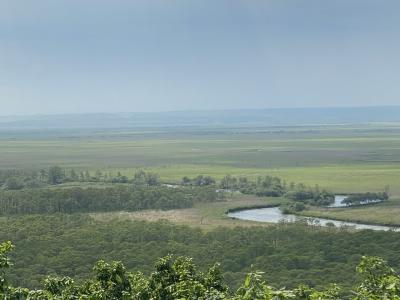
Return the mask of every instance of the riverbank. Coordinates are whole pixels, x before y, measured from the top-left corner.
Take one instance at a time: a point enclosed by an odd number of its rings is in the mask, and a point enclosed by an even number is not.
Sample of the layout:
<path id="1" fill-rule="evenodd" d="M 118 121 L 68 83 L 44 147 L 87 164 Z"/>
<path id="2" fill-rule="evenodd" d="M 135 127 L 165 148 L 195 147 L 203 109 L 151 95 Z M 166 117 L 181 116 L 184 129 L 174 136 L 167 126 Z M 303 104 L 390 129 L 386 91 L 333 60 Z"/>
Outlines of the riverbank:
<path id="1" fill-rule="evenodd" d="M 284 214 L 277 209 L 273 214 L 267 210 L 260 209 L 273 207 L 273 205 L 239 207 L 226 211 L 227 215 L 236 219 L 243 219 L 261 222 L 269 222 L 276 223 L 282 220 L 289 222 L 294 222 L 301 218 L 299 217 L 320 218 L 322 223 L 333 223 L 337 226 L 342 226 L 339 222 L 346 223 L 352 223 L 348 225 L 377 226 L 400 227 L 400 199 L 392 199 L 387 201 L 378 203 L 368 203 L 361 205 L 339 207 L 341 206 L 331 207 L 333 206 L 325 207 L 307 206 L 306 210 Z M 335 195 L 335 204 L 337 205 L 346 196 L 340 195 Z M 240 213 L 244 211 L 246 213 Z"/>
<path id="2" fill-rule="evenodd" d="M 113 219 L 126 220 L 136 220 L 157 221 L 164 220 L 181 225 L 187 225 L 207 231 L 221 226 L 232 228 L 238 226 L 269 226 L 273 223 L 259 222 L 248 220 L 240 220 L 229 217 L 227 214 L 248 209 L 256 209 L 274 207 L 284 204 L 289 200 L 283 198 L 267 197 L 257 197 L 252 195 L 234 194 L 228 196 L 226 202 L 209 203 L 205 204 L 201 203 L 192 208 L 186 209 L 178 209 L 165 211 L 157 210 L 150 210 L 134 212 L 117 212 L 95 213 L 90 214 L 94 219 L 108 222 Z M 305 211 L 298 213 L 303 216 L 315 218 L 325 218 L 340 222 L 362 223 L 368 225 L 400 226 L 400 200 L 391 200 L 386 203 L 382 203 L 363 207 L 331 208 L 323 208 L 311 207 L 311 210 Z M 385 218 L 390 222 L 385 222 Z"/>
<path id="3" fill-rule="evenodd" d="M 373 225 L 396 226 L 396 227 L 400 226 L 400 199 L 391 199 L 387 201 L 370 205 L 340 208 L 330 208 L 312 207 L 297 214 L 308 217 L 328 218 L 334 220 L 340 220 L 348 222 L 360 223 Z"/>
<path id="4" fill-rule="evenodd" d="M 330 227 L 345 228 L 345 227 L 358 230 L 367 229 L 381 231 L 385 231 L 394 230 L 398 231 L 400 228 L 393 227 L 389 226 L 377 225 L 373 225 L 362 223 L 348 222 L 340 220 L 336 220 L 323 218 L 306 217 L 304 216 L 293 214 L 283 214 L 279 207 L 270 207 L 268 208 L 260 208 L 243 210 L 229 213 L 227 214 L 230 218 L 248 221 L 254 221 L 266 223 L 301 223 L 313 226 Z"/>
<path id="5" fill-rule="evenodd" d="M 262 223 L 250 221 L 236 220 L 228 217 L 226 213 L 231 210 L 244 209 L 242 208 L 266 207 L 277 206 L 288 200 L 278 197 L 259 197 L 252 195 L 234 194 L 228 196 L 225 202 L 203 203 L 196 204 L 193 208 L 185 209 L 176 209 L 164 211 L 160 210 L 149 210 L 133 212 L 115 212 L 91 213 L 90 216 L 97 220 L 108 222 L 114 219 L 125 220 L 134 220 L 157 221 L 165 220 L 180 225 L 187 225 L 193 227 L 199 228 L 206 231 L 212 230 L 218 227 L 224 227 L 233 228 L 239 226 L 249 227 L 250 226 L 270 226 L 270 223 Z"/>

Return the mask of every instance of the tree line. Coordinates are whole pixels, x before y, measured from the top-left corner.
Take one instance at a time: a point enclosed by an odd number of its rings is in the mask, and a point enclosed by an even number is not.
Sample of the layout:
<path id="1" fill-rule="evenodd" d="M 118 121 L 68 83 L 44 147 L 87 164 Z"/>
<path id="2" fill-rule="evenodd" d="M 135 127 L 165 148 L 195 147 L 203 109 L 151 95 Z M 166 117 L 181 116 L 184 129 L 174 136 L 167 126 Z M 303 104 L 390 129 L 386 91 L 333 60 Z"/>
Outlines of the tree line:
<path id="1" fill-rule="evenodd" d="M 284 197 L 291 200 L 305 204 L 324 206 L 333 203 L 335 197 L 333 193 L 321 188 L 318 186 L 313 187 L 307 186 L 301 183 L 293 183 L 287 184 L 285 181 L 278 177 L 270 176 L 260 176 L 253 180 L 242 176 L 238 177 L 227 175 L 221 179 L 219 186 L 223 189 L 230 190 L 237 190 L 245 194 L 253 194 L 259 196 L 280 197 Z"/>
<path id="2" fill-rule="evenodd" d="M 80 213 L 110 211 L 133 211 L 149 209 L 162 209 L 162 210 L 192 207 L 195 202 L 215 202 L 224 200 L 224 195 L 215 191 L 215 189 L 208 187 L 189 187 L 171 188 L 164 186 L 147 186 L 149 187 L 137 186 L 114 185 L 106 187 L 88 187 L 48 188 L 20 190 L 16 191 L 0 190 L 0 215 L 27 214 Z"/>
<path id="3" fill-rule="evenodd" d="M 192 178 L 184 176 L 178 185 L 185 187 L 213 187 L 225 191 L 239 191 L 245 194 L 251 194 L 262 197 L 284 197 L 298 203 L 286 209 L 301 211 L 307 205 L 326 206 L 334 202 L 334 193 L 321 188 L 317 185 L 313 187 L 305 185 L 301 183 L 288 183 L 280 178 L 275 176 L 259 176 L 254 179 L 243 176 L 238 176 L 226 175 L 222 179 L 218 180 L 210 176 L 200 175 Z M 162 185 L 159 174 L 142 170 L 136 171 L 131 179 L 119 172 L 114 175 L 108 172 L 103 172 L 99 170 L 95 172 L 83 171 L 77 171 L 73 169 L 64 169 L 58 166 L 53 166 L 46 169 L 42 169 L 38 171 L 20 170 L 0 170 L 0 184 L 6 190 L 16 190 L 36 188 L 52 186 L 70 182 L 100 182 L 114 184 L 122 183 L 132 185 L 136 187 L 153 187 Z M 388 200 L 388 191 L 380 193 L 367 193 L 351 195 L 343 201 L 349 205 L 357 205 L 363 202 L 378 200 Z"/>
<path id="4" fill-rule="evenodd" d="M 317 186 L 313 187 L 307 186 L 301 183 L 293 183 L 287 184 L 285 181 L 278 177 L 272 176 L 259 176 L 254 179 L 251 179 L 245 176 L 238 176 L 227 175 L 218 181 L 209 176 L 199 175 L 193 178 L 190 178 L 186 176 L 181 179 L 181 184 L 187 186 L 205 186 L 214 185 L 218 188 L 225 191 L 238 191 L 244 194 L 250 194 L 262 197 L 284 197 L 303 204 L 318 205 L 328 205 L 334 202 L 334 194 Z"/>
<path id="5" fill-rule="evenodd" d="M 59 166 L 52 166 L 46 169 L 34 170 L 0 170 L 0 186 L 8 190 L 19 190 L 29 188 L 37 188 L 71 182 L 94 182 L 117 183 L 131 183 L 134 185 L 140 185 L 155 186 L 160 185 L 159 175 L 152 172 L 146 172 L 142 170 L 137 171 L 131 179 L 119 172 L 115 174 L 98 170 L 93 173 L 88 170 L 84 170 L 66 169 Z"/>

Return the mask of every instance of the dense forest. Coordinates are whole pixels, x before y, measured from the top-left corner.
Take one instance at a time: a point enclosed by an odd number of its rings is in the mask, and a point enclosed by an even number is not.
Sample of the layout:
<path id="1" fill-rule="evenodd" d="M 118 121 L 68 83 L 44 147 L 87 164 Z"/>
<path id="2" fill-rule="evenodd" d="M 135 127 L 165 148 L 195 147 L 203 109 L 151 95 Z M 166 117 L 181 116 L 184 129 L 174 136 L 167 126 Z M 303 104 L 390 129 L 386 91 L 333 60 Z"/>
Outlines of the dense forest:
<path id="1" fill-rule="evenodd" d="M 34 300 L 71 299 L 87 299 L 100 300 L 104 299 L 117 300 L 123 299 L 144 300 L 160 299 L 165 300 L 183 299 L 244 300 L 272 300 L 282 299 L 337 300 L 342 299 L 340 288 L 334 285 L 322 291 L 315 290 L 305 285 L 300 286 L 292 290 L 278 289 L 269 286 L 262 278 L 262 272 L 254 272 L 248 273 L 242 285 L 234 292 L 230 292 L 225 282 L 218 263 L 211 267 L 205 272 L 198 271 L 191 258 L 185 257 L 180 257 L 173 259 L 171 255 L 158 259 L 151 274 L 147 276 L 140 272 L 131 273 L 127 271 L 123 264 L 119 260 L 108 263 L 102 260 L 98 261 L 93 268 L 94 274 L 93 278 L 77 285 L 72 278 L 51 276 L 46 278 L 42 289 L 30 290 L 26 288 L 12 286 L 7 280 L 4 271 L 12 265 L 7 255 L 14 246 L 9 242 L 5 242 L 0 245 L 0 295 L 5 299 L 30 299 Z M 357 269 L 362 278 L 362 282 L 355 289 L 351 298 L 355 300 L 368 299 L 398 299 L 400 294 L 400 276 L 381 259 L 376 257 L 363 257 Z"/>
<path id="2" fill-rule="evenodd" d="M 395 268 L 400 268 L 400 234 L 395 232 L 377 232 L 368 230 L 352 232 L 335 228 L 323 228 L 296 224 L 285 224 L 268 227 L 255 227 L 219 228 L 206 232 L 196 228 L 175 225 L 165 222 L 123 221 L 97 221 L 87 216 L 79 215 L 59 215 L 49 216 L 18 216 L 0 219 L 0 240 L 12 240 L 17 247 L 11 256 L 16 265 L 8 271 L 8 277 L 13 284 L 32 288 L 39 287 L 47 275 L 71 276 L 80 282 L 90 276 L 92 267 L 99 259 L 124 261 L 129 271 L 141 271 L 149 275 L 152 270 L 151 266 L 156 259 L 170 254 L 193 257 L 203 271 L 217 262 L 221 263 L 223 276 L 231 289 L 238 289 L 243 279 L 243 274 L 252 271 L 251 266 L 258 270 L 265 272 L 264 277 L 271 286 L 293 288 L 301 284 L 306 284 L 314 288 L 322 288 L 333 282 L 338 283 L 346 293 L 359 281 L 354 275 L 354 270 L 363 255 L 384 257 Z"/>
<path id="3" fill-rule="evenodd" d="M 351 294 L 343 293 L 337 285 L 333 284 L 321 291 L 305 285 L 301 285 L 291 290 L 273 288 L 262 278 L 263 272 L 251 271 L 236 291 L 230 290 L 224 279 L 219 263 L 215 264 L 204 271 L 199 271 L 191 258 L 185 257 L 178 257 L 174 259 L 171 255 L 158 259 L 152 272 L 148 275 L 138 271 L 130 273 L 120 261 L 113 261 L 108 263 L 100 259 L 93 267 L 94 276 L 90 279 L 77 283 L 71 278 L 66 276 L 60 277 L 53 275 L 48 277 L 44 280 L 43 287 L 39 289 L 30 289 L 22 287 L 16 287 L 7 280 L 6 270 L 13 265 L 7 254 L 14 246 L 9 242 L 5 242 L 0 245 L 0 296 L 4 299 L 50 300 L 63 299 L 122 300 L 120 299 L 147 300 L 157 299 L 164 300 L 186 299 L 190 300 L 194 299 L 215 300 L 221 299 L 232 300 L 276 300 L 293 299 L 316 300 L 333 300 L 348 299 L 359 300 L 370 299 L 395 300 L 400 298 L 400 275 L 383 260 L 377 257 L 362 257 L 357 269 L 358 274 L 361 280 L 353 289 Z"/>
<path id="4" fill-rule="evenodd" d="M 34 171 L 16 170 L 0 170 L 0 184 L 6 192 L 0 190 L 0 214 L 43 213 L 63 212 L 64 213 L 101 211 L 108 210 L 137 210 L 154 208 L 161 209 L 183 208 L 192 206 L 197 194 L 201 191 L 204 201 L 216 201 L 219 197 L 214 192 L 229 191 L 238 191 L 244 194 L 252 194 L 261 197 L 284 197 L 298 203 L 295 210 L 304 209 L 305 204 L 324 206 L 328 205 L 334 201 L 334 194 L 318 187 L 310 187 L 300 183 L 287 183 L 279 177 L 267 176 L 251 179 L 242 176 L 238 177 L 227 175 L 218 181 L 210 176 L 199 175 L 193 178 L 183 177 L 179 184 L 171 185 L 161 182 L 159 174 L 138 170 L 131 179 L 119 173 L 115 175 L 98 170 L 93 174 L 88 171 L 79 171 L 72 169 L 64 169 L 58 166 L 53 166 L 48 168 Z M 105 189 L 85 188 L 78 188 L 67 190 L 46 190 L 46 188 L 55 187 L 69 182 L 101 182 L 112 186 Z M 119 184 L 130 185 L 129 189 L 117 185 Z M 164 187 L 180 188 L 175 191 Z"/>
<path id="5" fill-rule="evenodd" d="M 181 181 L 172 185 L 174 187 L 213 187 L 218 190 L 223 191 L 238 191 L 244 194 L 249 194 L 264 197 L 283 197 L 298 203 L 294 203 L 284 207 L 283 211 L 287 212 L 292 211 L 299 211 L 305 209 L 306 205 L 326 206 L 334 202 L 334 194 L 317 186 L 313 187 L 307 186 L 301 183 L 288 183 L 278 177 L 270 176 L 251 178 L 243 176 L 235 177 L 237 176 L 227 175 L 218 180 L 210 176 L 199 175 L 192 178 L 184 176 Z M 45 188 L 68 183 L 93 183 L 116 184 L 126 184 L 138 188 L 158 187 L 168 185 L 168 182 L 162 182 L 159 175 L 156 173 L 139 170 L 130 178 L 118 172 L 114 174 L 110 172 L 68 169 L 65 169 L 58 166 L 53 166 L 46 169 L 34 170 L 0 170 L 0 185 L 5 190 L 11 191 L 20 190 L 29 190 L 39 188 Z M 388 191 L 377 193 L 363 193 L 350 195 L 343 201 L 348 205 L 355 205 L 364 204 L 368 202 L 384 201 L 388 199 Z M 185 205 L 182 200 L 179 205 L 172 205 L 168 202 L 165 207 L 160 207 L 163 205 L 137 205 L 149 208 L 161 208 L 165 209 L 174 208 L 190 207 L 190 203 Z M 0 196 L 0 200 L 9 198 L 11 194 L 4 193 Z M 14 194 L 17 201 L 26 194 Z M 68 212 L 68 209 L 61 208 L 60 210 L 53 209 L 50 211 Z M 35 192 L 32 192 L 32 198 L 35 199 Z M 4 207 L 8 204 L 2 203 L 4 214 Z M 61 194 L 54 193 L 54 198 Z M 83 191 L 76 191 L 77 195 Z M 123 205 L 118 207 L 125 209 Z M 46 198 L 45 191 L 43 194 Z M 80 207 L 77 211 L 81 211 Z"/>
<path id="6" fill-rule="evenodd" d="M 7 190 L 18 190 L 32 188 L 43 187 L 71 182 L 93 182 L 116 183 L 129 183 L 135 186 L 158 186 L 162 184 L 160 176 L 156 173 L 139 170 L 130 178 L 118 172 L 115 175 L 110 172 L 103 172 L 99 170 L 92 172 L 85 170 L 65 169 L 58 166 L 52 166 L 47 169 L 33 170 L 0 170 L 0 186 Z M 326 200 L 333 195 L 324 190 L 320 190 L 317 185 L 315 188 L 308 187 L 303 184 L 287 183 L 279 177 L 269 176 L 260 176 L 254 179 L 243 176 L 238 177 L 230 175 L 224 176 L 220 181 L 210 176 L 199 175 L 191 179 L 185 175 L 178 184 L 182 186 L 214 186 L 223 190 L 236 190 L 246 194 L 253 194 L 259 196 L 279 197 L 286 194 L 291 198 L 302 201 L 311 200 L 318 201 L 322 194 Z"/>
<path id="7" fill-rule="evenodd" d="M 327 205 L 333 201 L 335 195 L 325 190 L 300 184 L 288 183 L 277 177 L 267 176 L 254 178 L 227 176 L 217 180 L 209 176 L 184 177 L 180 183 L 171 184 L 161 181 L 159 175 L 151 172 L 139 171 L 129 178 L 118 173 L 114 175 L 97 172 L 68 170 L 55 166 L 41 171 L 0 171 L 0 241 L 12 240 L 16 247 L 10 255 L 15 265 L 7 271 L 8 282 L 4 280 L 4 269 L 0 273 L 0 292 L 12 299 L 24 299 L 29 293 L 29 299 L 108 299 L 342 299 L 352 297 L 352 288 L 360 294 L 359 299 L 372 299 L 361 295 L 372 291 L 364 285 L 372 268 L 387 266 L 377 258 L 361 258 L 365 256 L 380 256 L 395 268 L 400 268 L 400 234 L 395 232 L 351 231 L 338 228 L 324 228 L 297 223 L 272 225 L 268 227 L 255 227 L 217 228 L 206 231 L 191 227 L 175 225 L 166 221 L 155 222 L 110 220 L 105 222 L 86 213 L 156 209 L 164 210 L 191 207 L 197 203 L 225 201 L 227 193 L 239 191 L 244 194 L 286 198 L 284 210 L 303 210 L 308 205 Z M 386 193 L 368 193 L 370 197 L 388 198 Z M 9 265 L 5 255 L 0 260 L 0 266 Z M 99 259 L 124 261 L 125 266 L 118 262 L 106 263 Z M 396 275 L 391 273 L 395 282 L 394 294 L 398 292 Z M 361 260 L 358 278 L 353 272 Z M 1 251 L 10 250 L 10 244 L 3 244 Z M 329 283 L 336 283 L 339 287 L 328 288 Z M 199 265 L 198 270 L 188 256 Z M 353 200 L 358 201 L 360 195 L 354 195 Z M 17 285 L 28 289 L 15 289 Z M 93 264 L 95 275 L 91 278 Z M 380 276 L 377 280 L 388 280 Z M 221 262 L 220 268 L 214 262 Z"/>
<path id="8" fill-rule="evenodd" d="M 0 190 L 0 215 L 21 214 L 71 213 L 82 212 L 121 211 L 132 211 L 150 209 L 164 209 L 185 208 L 192 207 L 195 202 L 210 202 L 223 201 L 224 197 L 224 193 L 217 193 L 214 188 L 206 187 L 186 187 L 172 188 L 164 186 L 134 186 L 114 185 L 106 187 L 91 187 L 83 188 L 79 187 L 27 189 L 15 191 Z"/>

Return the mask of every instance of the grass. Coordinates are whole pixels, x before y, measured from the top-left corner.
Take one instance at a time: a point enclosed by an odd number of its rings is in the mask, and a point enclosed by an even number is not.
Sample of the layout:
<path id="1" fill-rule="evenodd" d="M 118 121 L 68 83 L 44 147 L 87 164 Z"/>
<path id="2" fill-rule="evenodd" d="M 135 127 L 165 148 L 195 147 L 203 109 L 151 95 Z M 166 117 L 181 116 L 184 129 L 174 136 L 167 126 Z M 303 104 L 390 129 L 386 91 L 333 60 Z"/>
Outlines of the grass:
<path id="1" fill-rule="evenodd" d="M 163 135 L 149 133 L 142 135 L 129 134 L 122 131 L 120 135 L 105 135 L 59 137 L 51 136 L 38 139 L 18 138 L 12 139 L 0 138 L 0 167 L 5 168 L 41 167 L 56 164 L 72 167 L 94 168 L 120 168 L 153 167 L 181 165 L 195 165 L 199 166 L 216 165 L 221 167 L 236 168 L 265 169 L 303 167 L 315 167 L 327 165 L 362 165 L 366 164 L 389 165 L 400 162 L 400 137 L 391 130 L 381 130 L 378 134 L 367 127 L 367 132 L 360 134 L 360 129 L 352 129 L 338 131 L 338 129 L 324 130 L 317 127 L 301 131 L 290 128 L 278 132 L 265 129 L 261 132 L 256 130 L 245 132 L 228 129 L 224 132 L 214 133 L 212 130 L 203 134 L 181 134 L 179 130 Z"/>
<path id="2" fill-rule="evenodd" d="M 157 221 L 166 220 L 177 224 L 186 225 L 199 228 L 208 231 L 220 226 L 228 227 L 243 226 L 270 226 L 270 223 L 264 223 L 238 220 L 229 218 L 226 213 L 229 209 L 239 207 L 249 207 L 257 205 L 267 205 L 278 204 L 282 202 L 282 199 L 278 198 L 263 198 L 247 195 L 232 195 L 227 197 L 227 202 L 221 202 L 202 204 L 197 204 L 194 208 L 186 209 L 178 209 L 165 211 L 159 210 L 152 210 L 133 212 L 120 212 L 92 213 L 90 214 L 94 219 L 108 222 L 114 219 L 125 220 L 136 220 Z"/>
<path id="3" fill-rule="evenodd" d="M 108 222 L 115 219 L 122 220 L 131 220 L 160 221 L 165 220 L 176 224 L 193 226 L 208 231 L 221 226 L 227 227 L 246 226 L 270 226 L 270 223 L 239 220 L 229 218 L 225 213 L 230 209 L 239 208 L 250 208 L 258 206 L 278 205 L 287 202 L 282 198 L 262 197 L 240 194 L 233 194 L 228 196 L 226 202 L 218 202 L 214 203 L 198 204 L 194 207 L 189 209 L 177 209 L 164 211 L 160 210 L 149 210 L 133 212 L 117 212 L 95 213 L 90 214 L 94 219 Z M 311 217 L 316 217 L 368 224 L 375 224 L 393 226 L 400 226 L 400 198 L 383 203 L 361 207 L 347 208 L 331 208 L 309 207 L 309 209 L 298 214 Z"/>
<path id="4" fill-rule="evenodd" d="M 393 225 L 400 226 L 400 199 L 395 199 L 379 204 L 364 206 L 363 208 L 362 206 L 351 208 L 332 208 L 328 209 L 324 208 L 312 208 L 309 210 L 304 211 L 300 214 L 307 216 L 335 219 L 345 221 L 349 221 L 361 223 L 373 224 L 388 225 Z"/>
<path id="5" fill-rule="evenodd" d="M 245 175 L 251 177 L 255 177 L 265 175 L 279 176 L 289 182 L 302 182 L 308 185 L 318 185 L 338 193 L 343 193 L 371 191 L 382 191 L 386 185 L 390 186 L 392 194 L 397 196 L 400 195 L 400 183 L 398 179 L 400 176 L 400 165 L 328 165 L 316 167 L 297 167 L 264 169 L 262 168 L 241 168 L 227 167 L 215 165 L 203 165 L 199 166 L 193 165 L 175 165 L 148 169 L 160 174 L 163 180 L 169 180 L 174 181 L 182 179 L 182 175 L 193 176 L 200 174 L 207 174 L 215 177 L 220 178 L 227 174 L 236 175 Z M 122 172 L 132 176 L 133 170 L 122 170 Z"/>
<path id="6" fill-rule="evenodd" d="M 390 191 L 394 198 L 400 198 L 400 124 L 282 127 L 260 128 L 216 128 L 198 129 L 178 128 L 166 130 L 98 130 L 94 132 L 61 132 L 41 133 L 36 135 L 24 134 L 15 134 L 0 132 L 0 168 L 7 169 L 14 168 L 29 169 L 45 168 L 51 165 L 59 165 L 67 168 L 88 169 L 93 172 L 98 169 L 115 174 L 119 172 L 130 177 L 139 169 L 146 169 L 159 173 L 163 181 L 177 182 L 184 176 L 210 175 L 218 179 L 227 174 L 253 177 L 265 175 L 279 176 L 288 182 L 300 182 L 310 185 L 318 185 L 336 193 L 382 191 L 385 186 L 390 186 Z M 355 208 L 348 211 L 322 211 L 314 210 L 310 213 L 330 216 L 348 220 L 390 222 L 400 222 L 396 215 L 400 210 L 400 202 L 394 201 L 388 206 L 377 206 L 365 208 Z M 204 216 L 215 214 L 212 219 L 218 224 L 226 222 L 216 216 L 228 205 L 242 205 L 233 201 L 221 206 L 212 206 L 211 211 L 207 213 L 208 207 L 196 207 L 196 214 L 191 216 L 195 223 L 199 223 L 195 216 L 204 220 Z M 159 218 L 182 219 L 179 214 L 168 216 L 153 212 Z"/>
<path id="7" fill-rule="evenodd" d="M 138 168 L 145 168 L 159 173 L 164 181 L 178 181 L 184 176 L 195 176 L 199 174 L 206 174 L 219 178 L 227 174 L 252 176 L 265 175 L 277 175 L 288 181 L 303 182 L 310 185 L 316 184 L 340 193 L 349 192 L 380 191 L 387 185 L 391 187 L 393 195 L 400 195 L 400 153 L 400 126 L 356 125 L 358 126 L 331 126 L 242 129 L 228 128 L 224 130 L 192 131 L 178 129 L 164 133 L 156 131 L 152 132 L 106 131 L 93 134 L 75 132 L 70 135 L 64 132 L 47 136 L 44 134 L 35 139 L 23 135 L 12 138 L 0 134 L 0 168 L 6 169 L 13 168 L 37 169 L 54 165 L 93 170 L 100 169 L 114 174 L 118 172 L 131 176 Z"/>

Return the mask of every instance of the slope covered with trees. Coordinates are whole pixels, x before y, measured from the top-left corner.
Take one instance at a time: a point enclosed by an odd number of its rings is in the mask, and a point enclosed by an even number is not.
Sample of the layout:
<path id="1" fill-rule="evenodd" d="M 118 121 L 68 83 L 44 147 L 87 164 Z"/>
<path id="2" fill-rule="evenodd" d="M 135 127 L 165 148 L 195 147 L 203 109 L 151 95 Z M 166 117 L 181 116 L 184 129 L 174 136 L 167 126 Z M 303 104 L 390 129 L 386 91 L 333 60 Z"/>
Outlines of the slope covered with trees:
<path id="1" fill-rule="evenodd" d="M 30 299 L 341 299 L 350 295 L 355 284 L 358 295 L 355 299 L 382 299 L 370 298 L 387 287 L 389 298 L 398 293 L 398 276 L 378 258 L 362 259 L 362 256 L 381 256 L 396 268 L 400 268 L 399 232 L 348 231 L 337 228 L 322 228 L 300 224 L 278 224 L 267 228 L 257 227 L 218 228 L 206 232 L 190 227 L 173 225 L 165 221 L 154 223 L 112 220 L 106 222 L 93 219 L 87 213 L 117 211 L 134 211 L 150 209 L 171 209 L 192 207 L 195 203 L 224 201 L 224 191 L 233 191 L 260 196 L 282 197 L 291 200 L 287 209 L 301 210 L 310 205 L 326 205 L 332 202 L 334 195 L 316 186 L 312 188 L 301 184 L 287 183 L 279 178 L 268 176 L 253 178 L 226 176 L 219 180 L 207 176 L 185 177 L 179 185 L 168 185 L 160 180 L 158 174 L 139 171 L 129 178 L 120 174 L 115 175 L 67 170 L 56 166 L 45 170 L 35 171 L 0 171 L 0 182 L 3 187 L 0 191 L 0 240 L 13 240 L 17 247 L 11 255 L 16 265 L 7 271 L 8 282 L 0 273 L 1 292 L 11 299 L 22 299 L 29 295 Z M 363 282 L 352 273 L 361 259 L 359 273 L 365 277 Z M 10 263 L 4 254 L 0 260 L 3 268 Z M 125 261 L 125 266 L 118 262 L 106 263 L 98 259 Z M 184 257 L 191 257 L 201 266 L 198 271 L 191 260 Z M 2 244 L 2 252 L 10 250 L 10 244 Z M 340 291 L 335 287 L 327 287 L 334 282 L 342 287 Z M 266 274 L 252 272 L 252 265 Z M 89 280 L 93 264 L 96 275 Z M 92 186 L 84 182 L 102 182 Z M 178 256 L 176 260 L 170 257 L 170 252 Z M 158 259 L 155 270 L 150 266 Z M 220 261 L 222 269 L 213 265 Z M 22 285 L 28 289 L 14 288 Z M 244 279 L 245 272 L 250 274 Z"/>
<path id="2" fill-rule="evenodd" d="M 204 272 L 198 271 L 191 258 L 181 257 L 174 259 L 169 255 L 156 261 L 153 272 L 147 276 L 140 272 L 130 273 L 119 260 L 108 263 L 102 260 L 98 261 L 93 268 L 94 276 L 90 279 L 78 284 L 72 278 L 52 276 L 45 278 L 43 288 L 31 290 L 21 287 L 15 287 L 8 282 L 5 275 L 5 269 L 12 265 L 7 255 L 12 248 L 11 242 L 0 243 L 0 296 L 4 299 L 27 299 L 38 300 L 67 299 L 118 300 L 122 299 L 143 300 L 159 299 L 164 300 L 186 299 L 223 300 L 272 300 L 283 299 L 326 300 L 343 299 L 339 288 L 334 284 L 321 292 L 304 285 L 302 285 L 292 290 L 282 289 L 277 289 L 268 285 L 262 278 L 262 273 L 254 272 L 248 273 L 243 283 L 236 291 L 230 292 L 223 278 L 219 264 L 215 264 Z M 400 299 L 400 276 L 381 259 L 376 257 L 363 257 L 357 269 L 362 278 L 361 283 L 354 289 L 353 296 L 345 297 L 353 300 L 374 299 Z"/>
<path id="3" fill-rule="evenodd" d="M 148 275 L 152 271 L 151 267 L 154 261 L 169 254 L 192 257 L 204 271 L 216 262 L 221 262 L 222 272 L 231 289 L 236 290 L 243 280 L 243 274 L 251 271 L 251 266 L 266 273 L 263 277 L 274 287 L 286 287 L 291 289 L 303 284 L 320 289 L 331 283 L 337 283 L 347 292 L 358 281 L 353 272 L 363 255 L 372 256 L 381 256 L 396 268 L 400 268 L 400 234 L 396 232 L 385 232 L 363 231 L 351 232 L 334 228 L 324 229 L 296 224 L 277 225 L 265 228 L 255 227 L 219 228 L 206 232 L 196 228 L 175 225 L 165 222 L 121 221 L 96 221 L 89 217 L 76 215 L 30 216 L 0 218 L 0 240 L 12 240 L 17 247 L 11 255 L 16 264 L 7 272 L 11 283 L 32 288 L 40 287 L 46 275 L 70 276 L 80 282 L 90 276 L 92 267 L 99 259 L 123 261 L 128 271 L 141 271 Z"/>

